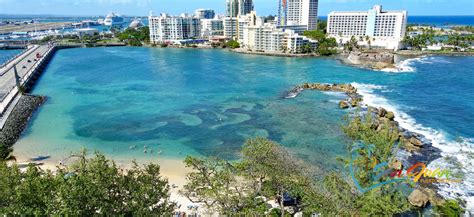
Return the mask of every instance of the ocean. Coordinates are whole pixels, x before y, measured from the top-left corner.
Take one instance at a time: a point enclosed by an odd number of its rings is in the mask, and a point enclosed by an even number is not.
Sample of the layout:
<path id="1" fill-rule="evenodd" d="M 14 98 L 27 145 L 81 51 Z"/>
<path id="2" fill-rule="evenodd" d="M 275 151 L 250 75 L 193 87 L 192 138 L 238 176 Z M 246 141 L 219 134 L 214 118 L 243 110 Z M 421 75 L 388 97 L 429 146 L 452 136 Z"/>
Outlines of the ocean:
<path id="1" fill-rule="evenodd" d="M 466 25 L 474 25 L 474 16 L 413 16 L 409 15 L 407 20 L 409 24 L 421 24 L 439 26 Z M 103 19 L 105 18 L 105 14 L 102 16 L 59 16 L 37 15 L 4 15 L 0 14 L 0 21 L 28 21 L 35 20 L 41 22 L 79 22 L 85 20 L 98 20 L 99 18 Z M 127 16 L 125 21 L 129 22 L 135 16 Z M 327 20 L 327 16 L 320 16 L 318 19 Z M 147 19 L 141 19 L 147 26 Z"/>
<path id="2" fill-rule="evenodd" d="M 269 138 L 282 144 L 298 157 L 319 168 L 320 174 L 344 169 L 336 159 L 341 156 L 347 156 L 347 145 L 351 143 L 340 130 L 347 111 L 338 109 L 338 101 L 345 98 L 344 94 L 328 92 L 306 91 L 294 99 L 284 99 L 286 92 L 295 86 L 305 82 L 352 83 L 364 97 L 364 102 L 373 106 L 381 106 L 395 112 L 397 120 L 402 127 L 421 134 L 432 141 L 433 145 L 443 151 L 443 157 L 432 163 L 430 167 L 440 166 L 449 168 L 463 175 L 463 183 L 439 185 L 446 198 L 459 195 L 467 201 L 470 209 L 474 209 L 474 179 L 472 166 L 474 149 L 474 95 L 474 57 L 429 56 L 405 60 L 398 63 L 399 69 L 391 71 L 377 71 L 347 66 L 332 58 L 287 58 L 237 54 L 223 50 L 136 48 L 132 47 L 115 47 L 111 48 L 87 48 L 60 50 L 53 59 L 34 89 L 33 94 L 48 96 L 48 100 L 35 115 L 25 133 L 14 147 L 15 155 L 28 157 L 51 156 L 51 161 L 57 161 L 82 148 L 99 151 L 120 162 L 136 159 L 140 162 L 148 162 L 163 158 L 182 160 L 186 155 L 201 156 L 216 156 L 231 160 L 239 158 L 238 152 L 245 139 L 260 136 Z M 154 153 L 143 153 L 145 146 Z"/>

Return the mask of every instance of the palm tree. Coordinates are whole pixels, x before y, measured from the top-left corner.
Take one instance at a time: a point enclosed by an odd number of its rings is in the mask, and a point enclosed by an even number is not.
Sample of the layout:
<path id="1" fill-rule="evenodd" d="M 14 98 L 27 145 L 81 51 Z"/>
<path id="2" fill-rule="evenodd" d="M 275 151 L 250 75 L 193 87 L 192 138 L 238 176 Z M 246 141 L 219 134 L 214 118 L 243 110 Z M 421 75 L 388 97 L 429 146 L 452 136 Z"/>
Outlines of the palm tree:
<path id="1" fill-rule="evenodd" d="M 367 35 L 365 39 L 367 42 L 369 50 L 371 50 L 371 38 Z"/>

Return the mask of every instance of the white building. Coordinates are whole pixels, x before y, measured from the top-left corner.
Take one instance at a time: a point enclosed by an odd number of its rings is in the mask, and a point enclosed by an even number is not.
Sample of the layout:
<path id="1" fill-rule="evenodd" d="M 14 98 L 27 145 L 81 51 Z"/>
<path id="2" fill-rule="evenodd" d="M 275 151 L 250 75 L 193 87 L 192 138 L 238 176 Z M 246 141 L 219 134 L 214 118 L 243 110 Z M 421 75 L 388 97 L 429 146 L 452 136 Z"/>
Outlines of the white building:
<path id="1" fill-rule="evenodd" d="M 94 28 L 82 28 L 80 29 L 76 29 L 75 28 L 74 33 L 76 33 L 81 39 L 82 37 L 87 35 L 88 36 L 98 35 L 99 34 L 99 30 Z"/>
<path id="2" fill-rule="evenodd" d="M 304 46 L 309 45 L 313 50 L 317 45 L 317 41 L 313 40 L 301 35 L 295 33 L 295 31 L 288 29 L 277 28 L 277 26 L 273 24 L 266 23 L 264 24 L 258 23 L 253 26 L 248 26 L 244 28 L 243 38 L 242 43 L 242 47 L 246 48 L 253 51 L 264 52 L 280 52 L 301 53 Z"/>
<path id="3" fill-rule="evenodd" d="M 215 16 L 215 11 L 211 9 L 199 9 L 195 10 L 195 17 L 201 19 L 213 19 Z"/>
<path id="4" fill-rule="evenodd" d="M 224 28 L 223 19 L 201 19 L 201 37 L 204 38 L 208 38 L 211 36 L 223 36 L 224 34 Z"/>
<path id="5" fill-rule="evenodd" d="M 245 15 L 249 13 L 254 10 L 253 0 L 226 0 L 226 16 L 229 17 L 236 17 L 240 15 Z"/>
<path id="6" fill-rule="evenodd" d="M 296 26 L 301 25 L 306 26 L 306 30 L 312 30 L 317 28 L 318 12 L 318 0 L 279 0 L 278 23 L 279 26 L 287 26 L 285 25 Z"/>
<path id="7" fill-rule="evenodd" d="M 200 23 L 200 19 L 196 18 L 183 15 L 184 16 L 169 16 L 166 14 L 162 14 L 159 16 L 149 16 L 150 41 L 153 43 L 163 43 L 187 39 L 198 38 L 201 36 L 200 31 L 201 30 Z"/>
<path id="8" fill-rule="evenodd" d="M 240 42 L 243 38 L 243 31 L 246 26 L 251 26 L 255 25 L 257 21 L 257 17 L 255 11 L 253 11 L 245 15 L 240 15 L 236 17 L 226 17 L 223 19 L 224 35 L 224 36 L 228 38 L 232 38 Z"/>
<path id="9" fill-rule="evenodd" d="M 368 44 L 364 37 L 369 37 L 371 46 L 382 47 L 388 49 L 399 49 L 401 45 L 401 41 L 405 35 L 407 20 L 407 11 L 382 11 L 382 7 L 376 4 L 373 8 L 367 11 L 338 12 L 336 11 L 332 12 L 328 15 L 327 28 L 327 34 L 332 37 L 336 38 L 336 40 L 344 43 L 354 36 L 358 39 L 361 37 L 365 40 L 360 41 L 363 44 Z"/>

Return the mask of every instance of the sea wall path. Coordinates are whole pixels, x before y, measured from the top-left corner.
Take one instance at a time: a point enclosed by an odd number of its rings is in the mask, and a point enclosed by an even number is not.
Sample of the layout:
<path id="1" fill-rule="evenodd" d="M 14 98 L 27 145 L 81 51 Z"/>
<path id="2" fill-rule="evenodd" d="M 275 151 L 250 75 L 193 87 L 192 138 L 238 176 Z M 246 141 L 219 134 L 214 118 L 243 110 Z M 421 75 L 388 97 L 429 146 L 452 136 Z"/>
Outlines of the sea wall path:
<path id="1" fill-rule="evenodd" d="M 57 48 L 56 46 L 50 44 L 48 45 L 33 45 L 28 47 L 23 53 L 7 63 L 0 68 L 0 130 L 2 130 L 11 112 L 20 99 L 22 91 L 24 91 L 32 87 L 33 83 L 39 76 L 39 75 L 47 65 L 54 54 Z"/>

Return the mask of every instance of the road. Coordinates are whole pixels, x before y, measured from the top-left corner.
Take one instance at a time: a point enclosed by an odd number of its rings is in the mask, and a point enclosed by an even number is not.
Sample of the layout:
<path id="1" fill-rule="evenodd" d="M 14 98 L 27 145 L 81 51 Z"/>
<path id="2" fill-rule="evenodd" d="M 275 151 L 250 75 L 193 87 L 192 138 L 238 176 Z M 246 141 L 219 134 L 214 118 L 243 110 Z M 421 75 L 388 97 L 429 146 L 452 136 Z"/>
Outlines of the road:
<path id="1" fill-rule="evenodd" d="M 11 62 L 4 67 L 0 69 L 0 100 L 3 100 L 4 96 L 8 93 L 10 89 L 16 85 L 14 70 L 13 64 L 14 65 L 16 64 L 17 71 L 20 76 L 23 77 L 32 69 L 36 62 L 35 60 L 38 52 L 43 57 L 49 49 L 48 45 L 42 45 L 40 46 L 36 46 L 32 48 L 28 51 Z"/>

